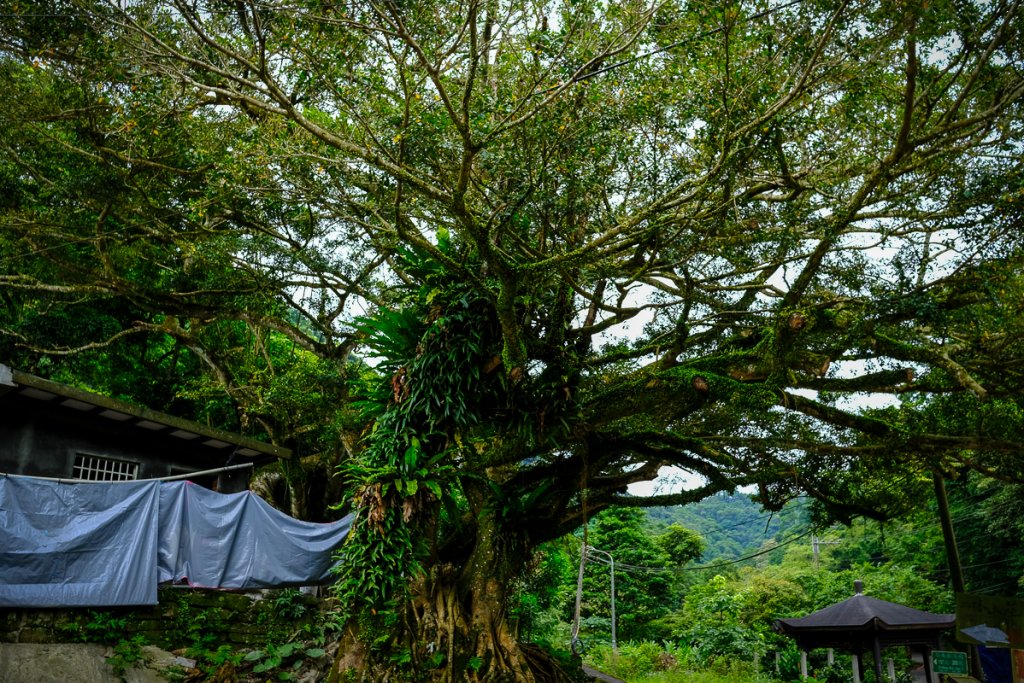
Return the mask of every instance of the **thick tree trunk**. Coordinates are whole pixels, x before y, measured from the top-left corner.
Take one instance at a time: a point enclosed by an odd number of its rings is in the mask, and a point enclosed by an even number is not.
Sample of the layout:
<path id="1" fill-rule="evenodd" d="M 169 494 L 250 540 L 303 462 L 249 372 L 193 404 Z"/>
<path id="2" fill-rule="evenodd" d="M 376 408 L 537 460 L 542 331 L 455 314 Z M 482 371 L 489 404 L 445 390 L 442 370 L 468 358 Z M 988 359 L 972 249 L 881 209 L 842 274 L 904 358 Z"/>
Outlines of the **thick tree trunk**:
<path id="1" fill-rule="evenodd" d="M 475 683 L 534 683 L 534 679 L 506 614 L 506 585 L 499 579 L 467 568 L 459 578 L 443 570 L 422 582 L 420 591 L 412 601 L 411 607 L 415 620 L 413 627 L 420 636 L 421 660 L 441 659 L 427 652 L 444 654 L 443 664 L 430 678 L 435 681 L 449 683 L 465 681 Z"/>
<path id="2" fill-rule="evenodd" d="M 440 683 L 559 683 L 573 679 L 539 648 L 520 643 L 514 626 L 508 618 L 507 607 L 511 581 L 525 560 L 515 542 L 502 534 L 491 516 L 485 513 L 478 520 L 476 543 L 468 557 L 458 566 L 450 562 L 440 562 L 426 569 L 425 574 L 413 580 L 408 601 L 397 613 L 385 647 L 380 647 L 382 635 L 353 627 L 345 631 L 330 681 L 428 681 Z"/>

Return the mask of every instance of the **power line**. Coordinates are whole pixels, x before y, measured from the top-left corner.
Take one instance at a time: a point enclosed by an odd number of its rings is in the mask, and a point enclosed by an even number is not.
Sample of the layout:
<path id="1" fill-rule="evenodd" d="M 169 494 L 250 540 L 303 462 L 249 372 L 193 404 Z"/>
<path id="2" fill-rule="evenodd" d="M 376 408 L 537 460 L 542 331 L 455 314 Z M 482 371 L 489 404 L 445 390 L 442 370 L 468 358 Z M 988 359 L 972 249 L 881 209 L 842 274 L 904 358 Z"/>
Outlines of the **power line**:
<path id="1" fill-rule="evenodd" d="M 710 531 L 728 531 L 740 527 L 764 521 L 766 517 L 769 526 L 773 518 L 781 518 L 795 512 L 800 512 L 808 507 L 808 502 L 802 502 L 772 513 L 758 512 L 753 516 L 743 520 L 726 526 L 712 516 L 706 517 L 700 517 L 696 520 L 690 520 L 690 522 L 705 522 L 715 527 Z M 703 534 L 702 530 L 695 528 L 697 524 L 690 526 L 688 521 L 681 519 L 672 519 L 665 526 L 678 523 L 696 532 Z M 760 535 L 768 536 L 767 526 L 765 531 Z M 663 520 L 658 520 L 660 524 Z"/>
<path id="2" fill-rule="evenodd" d="M 813 531 L 808 531 L 782 542 L 775 546 L 737 559 L 707 565 L 677 568 L 661 568 L 640 566 L 617 562 L 616 566 L 626 571 L 667 572 L 680 573 L 686 571 L 695 571 L 705 569 L 712 569 L 739 563 L 768 553 L 809 535 Z M 710 519 L 720 532 L 760 521 L 764 516 L 758 516 L 727 526 L 723 526 L 716 520 Z M 924 523 L 919 525 L 907 525 L 911 528 L 884 534 L 888 537 L 909 536 L 917 530 L 928 528 Z M 978 516 L 991 513 L 989 511 L 979 511 L 955 517 L 953 522 L 960 522 Z M 779 516 L 794 511 L 798 511 L 807 507 L 806 502 L 799 505 L 780 511 Z M 1008 562 L 1013 558 L 995 562 L 967 565 L 963 568 L 973 568 Z M 595 561 L 607 563 L 608 562 L 595 557 Z M 1005 506 L 1000 506 L 994 509 L 998 509 Z M 1014 504 L 1012 501 L 1006 505 Z"/>
<path id="3" fill-rule="evenodd" d="M 742 557 L 727 561 L 706 565 L 683 567 L 650 567 L 616 562 L 615 567 L 624 571 L 646 572 L 651 573 L 681 573 L 689 571 L 697 571 L 713 569 L 732 565 L 746 561 L 775 551 L 810 535 L 813 532 L 809 530 L 796 536 L 779 543 L 772 547 Z M 607 560 L 594 556 L 593 561 L 605 564 L 610 564 Z"/>
<path id="4" fill-rule="evenodd" d="M 742 521 L 724 527 L 719 521 L 713 518 L 705 518 L 717 527 L 717 531 L 726 531 L 751 524 L 755 522 L 762 522 L 765 518 L 765 513 L 757 513 L 757 515 Z M 770 523 L 772 517 L 776 517 L 780 518 L 784 515 L 805 509 L 808 503 L 800 503 L 800 504 L 781 510 L 777 514 L 773 513 L 769 516 L 768 522 Z M 767 536 L 767 530 L 761 534 Z"/>
<path id="5" fill-rule="evenodd" d="M 1003 559 L 989 562 L 969 564 L 961 566 L 961 569 L 966 569 L 984 567 L 998 565 L 1018 561 L 1022 561 L 1022 558 L 1013 557 L 1009 557 Z M 940 575 L 945 574 L 949 574 L 950 570 L 948 567 L 942 567 L 931 570 L 931 573 Z"/>
<path id="6" fill-rule="evenodd" d="M 736 559 L 705 565 L 682 567 L 654 567 L 635 565 L 620 562 L 616 562 L 616 567 L 626 571 L 665 573 L 680 573 L 688 571 L 694 571 L 707 570 L 734 565 L 764 555 L 809 536 L 813 531 L 809 530 L 782 542 L 774 546 Z M 1015 558 L 1007 558 L 997 561 L 965 565 L 963 569 L 996 565 L 1011 562 Z M 983 514 L 987 514 L 988 510 L 983 513 L 978 512 L 966 514 L 954 519 L 954 521 L 959 521 Z M 610 564 L 607 560 L 596 556 L 593 560 L 605 564 Z M 904 531 L 892 535 L 909 535 L 912 531 Z M 749 520 L 742 524 L 760 520 Z"/>
<path id="7" fill-rule="evenodd" d="M 927 521 L 921 521 L 909 522 L 902 522 L 902 528 L 897 528 L 892 530 L 878 531 L 887 538 L 894 538 L 908 536 L 929 529 L 935 528 L 937 525 Z M 959 515 L 952 518 L 952 522 L 956 524 L 976 517 L 989 515 L 993 512 L 999 510 L 1018 504 L 1017 501 L 1008 501 L 1004 503 L 987 509 Z M 979 499 L 978 502 L 984 502 Z"/>
<path id="8" fill-rule="evenodd" d="M 991 593 L 1005 586 L 1014 585 L 1019 585 L 1019 579 L 1015 578 L 995 584 L 980 589 L 968 591 L 971 593 Z"/>

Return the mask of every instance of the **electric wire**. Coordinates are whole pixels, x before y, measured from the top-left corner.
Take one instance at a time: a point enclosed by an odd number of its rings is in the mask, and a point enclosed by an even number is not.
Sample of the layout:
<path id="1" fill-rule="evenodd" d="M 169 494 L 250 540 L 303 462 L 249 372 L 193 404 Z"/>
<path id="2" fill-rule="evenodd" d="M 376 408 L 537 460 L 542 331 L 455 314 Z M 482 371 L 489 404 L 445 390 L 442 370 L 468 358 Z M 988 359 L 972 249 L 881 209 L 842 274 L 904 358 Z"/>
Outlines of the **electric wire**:
<path id="1" fill-rule="evenodd" d="M 809 530 L 785 540 L 770 548 L 766 548 L 751 554 L 730 560 L 708 564 L 683 567 L 651 567 L 619 562 L 614 563 L 616 568 L 628 572 L 669 573 L 680 573 L 691 571 L 709 570 L 741 563 L 773 552 L 812 534 L 814 530 Z M 963 569 L 991 566 L 1011 562 L 1015 558 L 1006 558 L 996 561 L 963 565 Z M 953 518 L 954 523 L 984 514 L 990 514 L 991 511 L 969 513 Z M 604 557 L 588 555 L 587 559 L 607 565 L 612 564 Z M 761 521 L 761 518 L 754 518 L 728 527 L 720 527 L 725 529 Z M 912 531 L 903 531 L 895 534 L 886 534 L 890 536 L 911 535 Z M 948 569 L 939 569 L 938 572 L 948 572 Z M 1012 500 L 1005 505 L 1014 504 Z"/>
<path id="2" fill-rule="evenodd" d="M 812 532 L 809 530 L 782 542 L 776 545 L 742 557 L 727 561 L 704 565 L 677 567 L 651 567 L 619 562 L 615 562 L 615 568 L 628 572 L 663 573 L 679 573 L 715 569 L 740 563 L 768 554 L 809 536 Z M 588 554 L 587 559 L 595 561 L 610 566 L 611 562 L 599 556 L 592 556 Z"/>
<path id="3" fill-rule="evenodd" d="M 969 591 L 971 593 L 979 593 L 986 594 L 995 593 L 997 590 L 1006 586 L 1015 585 L 1021 585 L 1021 580 L 1017 578 L 1011 578 L 1011 579 L 987 586 L 983 588 Z"/>
<path id="4" fill-rule="evenodd" d="M 710 522 L 715 526 L 717 531 L 726 531 L 758 522 L 766 521 L 764 513 L 758 513 L 757 515 L 736 523 L 725 526 L 713 518 L 704 520 Z M 806 509 L 808 503 L 800 503 L 800 504 L 785 508 L 774 515 L 772 515 L 780 518 L 795 511 Z M 770 524 L 771 517 L 767 520 Z M 766 531 L 761 535 L 767 535 Z"/>

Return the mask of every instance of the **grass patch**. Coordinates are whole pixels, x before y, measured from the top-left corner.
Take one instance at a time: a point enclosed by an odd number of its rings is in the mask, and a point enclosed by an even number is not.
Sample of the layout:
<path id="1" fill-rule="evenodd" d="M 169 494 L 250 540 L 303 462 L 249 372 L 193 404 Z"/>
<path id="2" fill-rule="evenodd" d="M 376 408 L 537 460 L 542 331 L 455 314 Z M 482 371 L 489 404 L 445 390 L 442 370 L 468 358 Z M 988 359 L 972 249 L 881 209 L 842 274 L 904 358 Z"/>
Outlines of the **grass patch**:
<path id="1" fill-rule="evenodd" d="M 709 664 L 700 660 L 689 648 L 669 644 L 663 645 L 648 641 L 622 645 L 618 654 L 614 654 L 609 646 L 599 645 L 586 654 L 587 663 L 599 670 L 630 683 L 772 683 L 778 680 L 764 673 L 757 672 L 752 663 L 733 659 L 721 659 Z"/>

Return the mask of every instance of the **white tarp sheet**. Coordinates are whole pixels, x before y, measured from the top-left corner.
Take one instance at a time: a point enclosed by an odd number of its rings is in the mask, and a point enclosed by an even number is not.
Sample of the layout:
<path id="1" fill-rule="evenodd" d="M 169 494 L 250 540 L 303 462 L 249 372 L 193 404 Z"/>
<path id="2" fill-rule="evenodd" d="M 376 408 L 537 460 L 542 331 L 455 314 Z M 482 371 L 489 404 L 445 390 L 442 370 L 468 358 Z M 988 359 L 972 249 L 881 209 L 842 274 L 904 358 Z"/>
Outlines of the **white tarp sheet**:
<path id="1" fill-rule="evenodd" d="M 328 581 L 334 554 L 351 526 L 351 515 L 335 523 L 321 524 L 298 521 L 277 510 L 252 493 L 220 494 L 188 482 L 63 482 L 0 475 L 0 607 L 103 606 L 157 604 L 157 582 L 184 581 L 190 585 L 214 588 L 255 588 L 318 584 Z"/>

